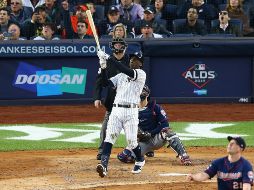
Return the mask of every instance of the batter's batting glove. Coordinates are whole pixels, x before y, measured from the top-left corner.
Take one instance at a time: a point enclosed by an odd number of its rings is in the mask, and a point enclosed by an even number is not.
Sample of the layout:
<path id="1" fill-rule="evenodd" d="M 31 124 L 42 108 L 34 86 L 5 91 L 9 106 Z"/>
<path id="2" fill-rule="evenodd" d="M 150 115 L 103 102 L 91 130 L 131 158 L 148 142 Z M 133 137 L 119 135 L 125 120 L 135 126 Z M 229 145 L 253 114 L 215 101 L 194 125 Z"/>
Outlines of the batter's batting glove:
<path id="1" fill-rule="evenodd" d="M 107 60 L 110 56 L 102 50 L 100 49 L 99 48 L 97 52 L 97 56 L 98 56 L 100 60 Z"/>
<path id="2" fill-rule="evenodd" d="M 107 67 L 107 60 L 105 59 L 99 59 L 99 63 L 101 68 L 104 69 Z"/>

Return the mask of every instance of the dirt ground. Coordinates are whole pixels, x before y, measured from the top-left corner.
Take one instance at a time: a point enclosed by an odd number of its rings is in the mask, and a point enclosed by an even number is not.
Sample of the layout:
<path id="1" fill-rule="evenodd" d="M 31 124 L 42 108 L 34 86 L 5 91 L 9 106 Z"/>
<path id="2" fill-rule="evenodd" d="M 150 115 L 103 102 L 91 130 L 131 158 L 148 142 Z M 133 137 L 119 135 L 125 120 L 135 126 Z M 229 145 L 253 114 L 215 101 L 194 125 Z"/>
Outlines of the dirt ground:
<path id="1" fill-rule="evenodd" d="M 80 190 L 85 189 L 90 190 L 94 189 L 103 190 L 117 190 L 121 189 L 125 190 L 130 189 L 141 190 L 145 189 L 164 190 L 195 189 L 197 190 L 216 189 L 216 179 L 200 183 L 193 182 L 189 183 L 185 180 L 185 174 L 204 170 L 210 162 L 214 159 L 225 155 L 225 147 L 188 147 L 187 150 L 191 157 L 193 162 L 193 166 L 182 166 L 172 150 L 165 148 L 155 152 L 155 158 L 147 158 L 145 166 L 141 174 L 135 175 L 131 174 L 132 164 L 125 164 L 121 163 L 116 159 L 116 155 L 122 149 L 114 149 L 110 160 L 109 171 L 109 175 L 104 178 L 100 178 L 96 173 L 95 168 L 98 162 L 95 158 L 97 153 L 97 149 L 83 149 L 67 150 L 45 151 L 28 151 L 6 152 L 0 152 L 0 190 Z M 104 109 L 94 109 L 93 105 L 77 105 L 69 106 L 24 106 L 0 107 L 0 123 L 4 124 L 9 123 L 28 123 L 77 122 L 101 122 L 104 114 Z M 174 104 L 172 105 L 163 105 L 163 107 L 169 115 L 171 121 L 254 121 L 254 105 L 248 104 L 219 104 L 203 105 L 197 104 L 193 105 L 189 104 L 178 105 Z M 244 156 L 254 164 L 254 147 L 248 147 L 244 152 Z M 168 173 L 179 173 L 184 175 L 178 176 L 159 176 Z"/>

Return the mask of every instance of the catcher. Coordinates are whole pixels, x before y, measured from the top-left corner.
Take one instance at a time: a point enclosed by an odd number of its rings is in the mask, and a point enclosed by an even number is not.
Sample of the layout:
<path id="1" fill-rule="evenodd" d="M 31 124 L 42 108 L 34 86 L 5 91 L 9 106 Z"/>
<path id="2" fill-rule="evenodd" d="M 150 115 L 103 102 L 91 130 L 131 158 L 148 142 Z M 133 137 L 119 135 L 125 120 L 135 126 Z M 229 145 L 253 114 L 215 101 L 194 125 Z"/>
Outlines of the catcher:
<path id="1" fill-rule="evenodd" d="M 170 128 L 167 116 L 165 112 L 160 105 L 156 104 L 155 100 L 153 101 L 149 101 L 150 89 L 145 85 L 140 96 L 141 101 L 139 111 L 139 129 L 138 134 L 139 144 L 141 148 L 141 153 L 143 157 L 147 152 L 150 152 L 159 149 L 168 143 L 170 144 L 166 147 L 170 147 L 177 153 L 177 157 L 179 157 L 182 164 L 185 165 L 191 165 L 192 163 L 181 141 L 174 131 Z M 128 147 L 117 155 L 118 159 L 122 162 L 127 163 L 131 163 L 135 161 L 135 155 Z"/>

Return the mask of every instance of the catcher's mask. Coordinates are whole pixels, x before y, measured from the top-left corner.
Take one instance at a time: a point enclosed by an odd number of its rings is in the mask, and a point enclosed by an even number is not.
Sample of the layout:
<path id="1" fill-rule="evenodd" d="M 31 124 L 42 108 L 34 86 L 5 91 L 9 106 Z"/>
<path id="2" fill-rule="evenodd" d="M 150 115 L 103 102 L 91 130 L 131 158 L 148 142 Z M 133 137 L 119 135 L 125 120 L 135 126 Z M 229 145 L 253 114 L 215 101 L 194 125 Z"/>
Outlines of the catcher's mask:
<path id="1" fill-rule="evenodd" d="M 150 90 L 148 86 L 146 85 L 144 85 L 143 89 L 140 95 L 141 102 L 142 101 L 144 101 L 146 97 L 149 97 L 150 95 Z"/>
<path id="2" fill-rule="evenodd" d="M 119 53 L 123 53 L 128 46 L 124 39 L 122 38 L 116 37 L 118 38 L 115 38 L 111 41 L 113 42 L 109 42 L 109 46 L 110 48 L 113 52 L 114 53 L 118 54 Z M 121 46 L 122 47 L 118 48 L 114 45 L 116 44 L 120 44 Z"/>

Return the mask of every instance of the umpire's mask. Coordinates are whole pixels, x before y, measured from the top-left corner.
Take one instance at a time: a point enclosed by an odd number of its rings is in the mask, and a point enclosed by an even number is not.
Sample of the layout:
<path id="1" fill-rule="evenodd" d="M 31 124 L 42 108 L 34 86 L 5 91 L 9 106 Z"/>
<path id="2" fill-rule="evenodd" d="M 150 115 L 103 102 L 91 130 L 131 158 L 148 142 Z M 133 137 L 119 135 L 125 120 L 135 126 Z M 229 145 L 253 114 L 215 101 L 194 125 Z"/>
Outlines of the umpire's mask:
<path id="1" fill-rule="evenodd" d="M 114 53 L 118 54 L 119 53 L 123 53 L 126 49 L 128 46 L 126 42 L 125 42 L 123 38 L 116 37 L 118 38 L 114 38 L 111 43 L 110 41 L 109 43 L 109 47 L 113 52 Z"/>

